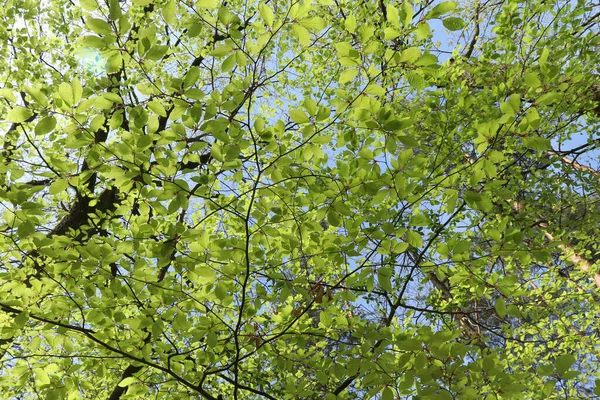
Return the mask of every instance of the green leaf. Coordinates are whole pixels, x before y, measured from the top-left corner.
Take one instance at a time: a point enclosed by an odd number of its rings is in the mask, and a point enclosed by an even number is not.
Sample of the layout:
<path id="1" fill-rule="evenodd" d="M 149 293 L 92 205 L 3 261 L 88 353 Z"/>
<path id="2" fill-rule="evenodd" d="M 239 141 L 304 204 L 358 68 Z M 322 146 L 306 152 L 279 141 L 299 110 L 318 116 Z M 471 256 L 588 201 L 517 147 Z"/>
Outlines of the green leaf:
<path id="1" fill-rule="evenodd" d="M 234 53 L 227 57 L 223 62 L 221 68 L 222 72 L 227 72 L 231 70 L 235 67 L 236 63 L 236 54 Z"/>
<path id="2" fill-rule="evenodd" d="M 67 106 L 71 107 L 74 103 L 74 98 L 73 89 L 71 85 L 65 82 L 63 82 L 59 85 L 58 89 L 58 93 L 60 97 L 65 103 Z"/>
<path id="3" fill-rule="evenodd" d="M 305 47 L 310 45 L 310 35 L 308 30 L 304 27 L 298 24 L 294 24 L 292 27 L 294 34 L 301 46 Z"/>
<path id="4" fill-rule="evenodd" d="M 29 320 L 30 316 L 29 312 L 25 311 L 22 311 L 14 317 L 14 322 L 17 327 L 20 328 L 24 327 Z"/>
<path id="5" fill-rule="evenodd" d="M 148 52 L 144 57 L 150 60 L 160 60 L 164 57 L 167 52 L 169 48 L 169 47 L 165 45 L 153 45 Z"/>
<path id="6" fill-rule="evenodd" d="M 201 284 L 205 284 L 214 282 L 216 278 L 216 272 L 210 268 L 203 267 L 201 268 L 196 268 L 188 273 L 188 275 L 192 281 Z M 204 252 L 208 247 L 208 241 L 204 244 L 199 243 L 194 247 L 198 249 L 198 252 Z"/>
<path id="7" fill-rule="evenodd" d="M 412 71 L 407 74 L 407 79 L 411 87 L 416 88 L 414 89 L 420 90 L 424 89 L 426 87 L 426 83 L 423 77 L 419 74 L 413 71 Z"/>
<path id="8" fill-rule="evenodd" d="M 162 10 L 162 13 L 163 17 L 168 24 L 174 24 L 177 20 L 176 11 L 176 4 L 175 0 L 169 0 L 165 5 Z"/>
<path id="9" fill-rule="evenodd" d="M 510 115 L 512 116 L 516 114 L 515 110 L 513 108 L 510 103 L 506 102 L 502 102 L 500 105 L 500 110 L 505 114 Z"/>
<path id="10" fill-rule="evenodd" d="M 432 19 L 437 18 L 442 15 L 448 13 L 452 11 L 457 7 L 458 3 L 453 1 L 446 1 L 438 4 L 427 14 L 425 18 L 428 19 Z"/>
<path id="11" fill-rule="evenodd" d="M 82 98 L 83 88 L 81 82 L 79 78 L 74 78 L 71 83 L 71 87 L 73 95 L 73 104 L 77 104 L 81 99 Z"/>
<path id="12" fill-rule="evenodd" d="M 318 105 L 316 101 L 310 97 L 306 97 L 303 103 L 305 108 L 310 116 L 314 116 L 317 112 L 318 108 L 317 109 Z"/>
<path id="13" fill-rule="evenodd" d="M 12 102 L 16 102 L 16 98 L 12 90 L 5 88 L 1 88 L 0 91 L 0 97 L 3 97 L 8 100 Z"/>
<path id="14" fill-rule="evenodd" d="M 127 377 L 119 382 L 118 385 L 120 387 L 127 387 L 134 383 L 138 382 L 139 380 L 135 377 Z"/>
<path id="15" fill-rule="evenodd" d="M 496 364 L 493 356 L 487 356 L 483 358 L 482 363 L 483 369 L 487 374 L 491 374 Z"/>
<path id="16" fill-rule="evenodd" d="M 443 22 L 444 27 L 451 31 L 455 31 L 460 30 L 464 28 L 466 24 L 465 23 L 461 18 L 455 17 L 451 17 L 444 19 Z"/>
<path id="17" fill-rule="evenodd" d="M 430 53 L 424 53 L 415 63 L 416 66 L 432 66 L 437 64 L 438 62 L 438 58 L 434 55 Z"/>
<path id="18" fill-rule="evenodd" d="M 410 351 L 418 351 L 422 350 L 422 342 L 417 339 L 409 338 L 405 338 L 407 339 L 401 339 L 395 344 L 397 345 L 399 349 Z"/>
<path id="19" fill-rule="evenodd" d="M 495 302 L 495 309 L 498 314 L 500 318 L 504 318 L 507 314 L 507 310 L 505 300 L 501 297 L 499 297 Z"/>
<path id="20" fill-rule="evenodd" d="M 390 294 L 393 290 L 390 279 L 392 274 L 392 273 L 389 268 L 385 267 L 380 267 L 377 271 L 378 278 L 378 282 L 382 289 Z"/>
<path id="21" fill-rule="evenodd" d="M 184 96 L 188 97 L 188 98 L 196 100 L 199 100 L 205 97 L 205 93 L 201 90 L 196 88 L 192 88 L 184 91 Z"/>
<path id="22" fill-rule="evenodd" d="M 561 355 L 556 358 L 554 363 L 558 374 L 561 375 L 565 374 L 574 363 L 576 360 L 575 356 L 571 354 L 564 354 L 562 355 Z"/>
<path id="23" fill-rule="evenodd" d="M 424 22 L 422 22 L 418 24 L 415 33 L 417 37 L 417 38 L 421 40 L 426 39 L 431 35 L 431 29 L 428 23 Z"/>
<path id="24" fill-rule="evenodd" d="M 103 94 L 102 92 L 102 97 L 107 100 L 111 103 L 118 104 L 122 104 L 123 102 L 122 98 L 116 93 L 110 92 L 104 92 Z"/>
<path id="25" fill-rule="evenodd" d="M 217 8 L 221 2 L 218 0 L 201 0 L 195 3 L 196 7 L 212 10 Z"/>
<path id="26" fill-rule="evenodd" d="M 411 47 L 406 49 L 402 51 L 399 61 L 402 62 L 411 63 L 417 60 L 421 55 L 421 51 L 420 49 L 415 47 Z"/>
<path id="27" fill-rule="evenodd" d="M 232 12 L 226 7 L 224 6 L 219 8 L 218 13 L 218 18 L 221 23 L 225 25 L 227 25 L 234 21 L 234 16 Z"/>
<path id="28" fill-rule="evenodd" d="M 208 54 L 210 55 L 219 58 L 229 54 L 232 52 L 232 48 L 227 45 L 223 45 L 225 46 L 221 46 L 217 47 Z"/>
<path id="29" fill-rule="evenodd" d="M 188 71 L 185 76 L 184 79 L 184 87 L 187 88 L 191 87 L 193 85 L 197 82 L 200 75 L 200 70 L 197 66 L 192 66 Z"/>
<path id="30" fill-rule="evenodd" d="M 24 122 L 33 116 L 33 112 L 27 108 L 18 106 L 9 111 L 6 115 L 6 120 L 10 122 L 16 123 L 20 123 Z"/>
<path id="31" fill-rule="evenodd" d="M 359 156 L 368 160 L 372 160 L 374 157 L 373 152 L 371 149 L 364 147 L 366 148 L 362 148 L 358 153 Z"/>
<path id="32" fill-rule="evenodd" d="M 220 145 L 215 143 L 211 146 L 211 150 L 210 152 L 212 157 L 219 161 L 223 161 L 224 160 L 224 156 L 223 156 L 221 147 Z"/>
<path id="33" fill-rule="evenodd" d="M 344 84 L 350 82 L 358 75 L 359 71 L 358 69 L 347 69 L 341 73 L 339 78 L 338 81 L 340 84 Z"/>
<path id="34" fill-rule="evenodd" d="M 42 92 L 39 88 L 35 88 L 31 87 L 33 88 L 26 88 L 25 91 L 33 98 L 36 103 L 43 107 L 47 107 L 49 103 L 47 98 Z"/>
<path id="35" fill-rule="evenodd" d="M 175 196 L 169 203 L 167 209 L 167 213 L 169 214 L 173 214 L 179 211 L 182 205 L 181 198 L 180 196 Z"/>
<path id="36" fill-rule="evenodd" d="M 37 368 L 33 370 L 33 371 L 36 378 L 36 384 L 41 385 L 47 385 L 51 383 L 50 379 L 47 373 L 47 372 L 40 368 Z"/>
<path id="37" fill-rule="evenodd" d="M 114 73 L 119 71 L 122 67 L 122 63 L 123 59 L 121 55 L 122 54 L 116 53 L 114 54 L 108 58 L 107 63 L 107 72 L 110 73 Z"/>
<path id="38" fill-rule="evenodd" d="M 535 101 L 537 105 L 546 105 L 551 104 L 561 99 L 564 96 L 560 93 L 556 92 L 549 92 L 542 95 Z"/>
<path id="39" fill-rule="evenodd" d="M 107 22 L 101 19 L 90 17 L 86 19 L 86 25 L 94 32 L 100 35 L 104 35 L 109 34 L 112 32 L 112 28 L 110 24 Z"/>
<path id="40" fill-rule="evenodd" d="M 69 185 L 68 180 L 64 179 L 57 179 L 50 185 L 49 192 L 50 194 L 54 194 L 61 193 L 65 190 L 66 190 Z"/>
<path id="41" fill-rule="evenodd" d="M 531 137 L 527 137 L 523 139 L 524 145 L 528 148 L 534 150 L 547 150 L 551 149 L 551 143 L 550 139 L 535 136 Z"/>
<path id="42" fill-rule="evenodd" d="M 56 119 L 52 116 L 48 116 L 39 120 L 39 121 L 36 125 L 35 130 L 34 130 L 36 135 L 43 135 L 53 131 L 56 126 Z"/>
<path id="43" fill-rule="evenodd" d="M 407 241 L 410 245 L 414 247 L 419 248 L 423 246 L 423 243 L 421 235 L 417 232 L 413 230 L 408 230 L 406 233 Z"/>
<path id="44" fill-rule="evenodd" d="M 543 71 L 544 70 L 545 70 L 547 66 L 547 61 L 549 56 L 550 50 L 548 47 L 544 47 L 546 48 L 543 48 L 542 53 L 540 56 L 539 60 L 539 64 Z"/>
<path id="45" fill-rule="evenodd" d="M 384 40 L 393 40 L 397 38 L 401 35 L 401 32 L 398 30 L 394 29 L 390 27 L 386 27 L 385 29 L 384 27 Z"/>
<path id="46" fill-rule="evenodd" d="M 341 225 L 341 222 L 340 215 L 332 209 L 331 208 L 327 214 L 327 220 L 331 226 L 337 227 Z"/>
<path id="47" fill-rule="evenodd" d="M 91 132 L 95 132 L 102 128 L 106 121 L 106 118 L 102 115 L 98 115 L 94 117 L 90 123 L 90 130 Z"/>
<path id="48" fill-rule="evenodd" d="M 261 17 L 264 21 L 267 26 L 272 27 L 273 25 L 274 19 L 274 15 L 273 11 L 267 4 L 261 3 L 259 6 L 259 13 Z"/>
<path id="49" fill-rule="evenodd" d="M 100 49 L 106 47 L 106 44 L 100 37 L 92 35 L 88 35 L 80 38 L 80 42 L 81 46 L 86 47 Z"/>
<path id="50" fill-rule="evenodd" d="M 472 206 L 476 203 L 481 202 L 482 198 L 481 194 L 478 193 L 473 191 L 467 191 L 464 193 L 464 197 L 467 203 L 471 206 Z"/>
<path id="51" fill-rule="evenodd" d="M 157 101 L 153 100 L 148 102 L 148 108 L 157 114 L 162 117 L 167 117 L 167 113 L 165 109 L 161 103 Z"/>
<path id="52" fill-rule="evenodd" d="M 306 123 L 310 121 L 309 118 L 303 110 L 299 109 L 292 109 L 294 110 L 290 110 L 290 117 L 294 123 L 302 124 Z"/>
<path id="53" fill-rule="evenodd" d="M 397 28 L 400 28 L 399 14 L 398 10 L 393 4 L 389 3 L 386 7 L 387 14 L 386 18 L 391 24 Z"/>
<path id="54" fill-rule="evenodd" d="M 109 8 L 109 18 L 113 21 L 117 20 L 122 16 L 122 12 L 120 7 L 119 0 L 108 0 Z"/>
<path id="55" fill-rule="evenodd" d="M 237 65 L 241 67 L 245 67 L 247 65 L 247 61 L 248 61 L 246 56 L 243 52 L 239 51 L 237 51 L 236 53 L 235 51 L 236 61 Z"/>
<path id="56" fill-rule="evenodd" d="M 96 0 L 80 0 L 79 2 L 82 8 L 89 11 L 95 11 L 98 7 Z"/>
<path id="57" fill-rule="evenodd" d="M 384 123 L 383 126 L 385 130 L 390 131 L 396 131 L 404 129 L 409 126 L 410 126 L 410 119 L 408 124 L 404 123 L 405 121 L 399 119 L 393 118 Z"/>
<path id="58" fill-rule="evenodd" d="M 403 253 L 407 250 L 409 249 L 409 244 L 405 242 L 397 242 L 393 247 L 393 252 L 397 254 L 399 254 Z"/>
<path id="59" fill-rule="evenodd" d="M 524 76 L 524 80 L 527 86 L 534 89 L 540 87 L 542 84 L 537 74 L 533 72 L 527 72 Z"/>
<path id="60" fill-rule="evenodd" d="M 326 26 L 325 20 L 321 17 L 317 16 L 309 18 L 300 21 L 300 24 L 305 27 L 309 30 L 314 32 L 318 32 L 324 29 Z"/>
<path id="61" fill-rule="evenodd" d="M 405 146 L 410 148 L 414 148 L 419 146 L 419 142 L 414 138 L 413 137 L 400 135 L 401 136 L 396 136 L 396 139 L 400 141 Z"/>
<path id="62" fill-rule="evenodd" d="M 344 26 L 347 31 L 351 33 L 353 33 L 356 31 L 357 23 L 356 17 L 353 15 L 351 15 L 347 17 L 344 22 Z"/>
<path id="63" fill-rule="evenodd" d="M 403 27 L 408 27 L 412 21 L 414 15 L 414 11 L 412 7 L 408 1 L 404 1 L 406 2 L 402 2 L 400 14 L 401 20 Z"/>
<path id="64" fill-rule="evenodd" d="M 386 386 L 382 391 L 381 394 L 381 400 L 394 400 L 395 398 L 394 391 L 393 393 L 392 389 Z"/>

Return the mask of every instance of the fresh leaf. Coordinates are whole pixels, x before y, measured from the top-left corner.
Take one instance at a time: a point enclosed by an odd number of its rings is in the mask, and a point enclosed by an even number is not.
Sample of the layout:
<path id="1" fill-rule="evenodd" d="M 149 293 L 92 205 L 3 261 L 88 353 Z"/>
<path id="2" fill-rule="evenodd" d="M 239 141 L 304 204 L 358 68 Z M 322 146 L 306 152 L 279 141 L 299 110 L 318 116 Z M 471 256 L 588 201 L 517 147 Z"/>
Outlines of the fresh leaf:
<path id="1" fill-rule="evenodd" d="M 33 112 L 25 107 L 17 106 L 9 111 L 6 115 L 6 120 L 10 122 L 16 123 L 20 123 L 24 122 L 33 116 Z"/>

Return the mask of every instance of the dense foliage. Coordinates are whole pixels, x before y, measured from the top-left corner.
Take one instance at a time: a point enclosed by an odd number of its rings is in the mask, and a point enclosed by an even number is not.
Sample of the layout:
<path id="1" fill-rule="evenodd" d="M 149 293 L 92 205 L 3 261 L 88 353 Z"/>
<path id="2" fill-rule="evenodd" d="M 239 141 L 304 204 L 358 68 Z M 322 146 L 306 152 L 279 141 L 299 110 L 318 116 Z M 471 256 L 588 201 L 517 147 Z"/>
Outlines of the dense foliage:
<path id="1" fill-rule="evenodd" d="M 598 136 L 600 125 L 600 5 L 587 1 L 506 0 L 458 4 L 452 1 L 242 0 L 5 0 L 0 11 L 0 211 L 0 392 L 4 398 L 80 399 L 456 399 L 591 398 L 600 394 L 597 368 L 600 339 L 600 280 Z"/>

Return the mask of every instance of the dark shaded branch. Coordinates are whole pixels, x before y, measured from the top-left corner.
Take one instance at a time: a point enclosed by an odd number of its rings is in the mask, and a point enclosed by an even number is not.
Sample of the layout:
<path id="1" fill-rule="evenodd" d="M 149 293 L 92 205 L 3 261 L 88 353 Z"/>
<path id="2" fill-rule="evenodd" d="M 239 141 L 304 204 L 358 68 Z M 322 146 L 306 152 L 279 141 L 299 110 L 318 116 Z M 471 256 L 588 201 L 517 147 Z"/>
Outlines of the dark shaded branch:
<path id="1" fill-rule="evenodd" d="M 475 28 L 474 32 L 473 37 L 467 48 L 467 51 L 464 56 L 467 59 L 471 57 L 475 47 L 480 34 L 480 26 L 479 22 L 480 14 L 480 9 L 481 5 L 478 1 L 476 8 L 475 17 L 474 16 L 475 22 Z"/>
<path id="2" fill-rule="evenodd" d="M 120 382 L 127 378 L 132 377 L 143 368 L 141 365 L 129 365 L 124 371 L 119 381 Z M 126 391 L 128 387 L 117 385 L 113 390 L 107 400 L 118 400 Z"/>

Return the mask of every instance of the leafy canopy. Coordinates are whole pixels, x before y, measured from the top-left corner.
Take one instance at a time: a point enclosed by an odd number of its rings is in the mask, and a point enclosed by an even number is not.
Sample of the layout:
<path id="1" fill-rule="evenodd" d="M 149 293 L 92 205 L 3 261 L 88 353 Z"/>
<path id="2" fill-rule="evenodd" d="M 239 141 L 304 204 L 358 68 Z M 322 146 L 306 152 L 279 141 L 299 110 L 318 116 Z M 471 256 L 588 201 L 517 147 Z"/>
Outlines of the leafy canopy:
<path id="1" fill-rule="evenodd" d="M 0 130 L 0 209 L 0 390 L 6 398 L 211 399 L 500 399 L 596 396 L 600 272 L 598 266 L 599 174 L 596 170 L 600 108 L 598 6 L 586 1 L 505 0 L 500 2 L 299 0 L 185 0 L 8 0 L 0 11 Z M 449 54 L 444 50 L 450 42 L 458 46 Z"/>

